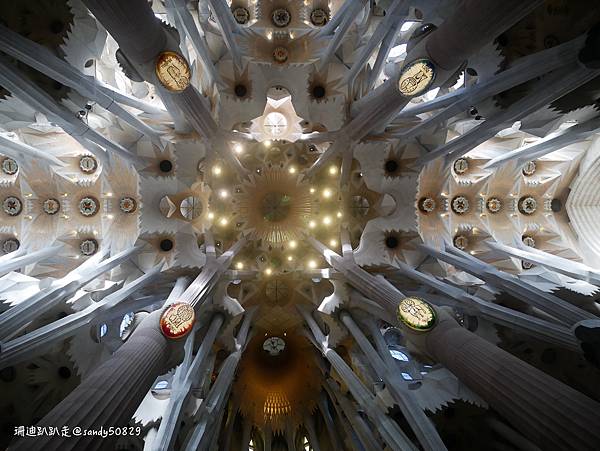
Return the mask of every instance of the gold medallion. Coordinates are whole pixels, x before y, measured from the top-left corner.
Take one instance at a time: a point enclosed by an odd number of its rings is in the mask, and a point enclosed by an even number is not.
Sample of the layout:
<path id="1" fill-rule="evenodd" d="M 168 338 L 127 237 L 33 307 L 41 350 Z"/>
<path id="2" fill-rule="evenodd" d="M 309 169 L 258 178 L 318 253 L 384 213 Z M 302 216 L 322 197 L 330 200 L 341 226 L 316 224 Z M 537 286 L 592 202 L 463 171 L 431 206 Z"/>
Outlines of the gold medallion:
<path id="1" fill-rule="evenodd" d="M 400 76 L 398 85 L 400 93 L 406 96 L 416 96 L 426 92 L 433 82 L 435 78 L 435 67 L 431 61 L 423 59 L 415 60 L 404 67 Z"/>
<path id="2" fill-rule="evenodd" d="M 155 71 L 160 82 L 167 90 L 174 92 L 180 92 L 186 89 L 190 85 L 191 72 L 190 68 L 184 57 L 174 52 L 167 51 L 160 54 L 157 59 L 155 66 Z"/>
<path id="3" fill-rule="evenodd" d="M 181 338 L 191 331 L 195 320 L 195 313 L 193 307 L 188 303 L 182 302 L 178 302 L 169 306 L 162 314 L 160 320 L 160 327 L 162 332 L 167 338 L 174 339 Z"/>
<path id="4" fill-rule="evenodd" d="M 406 297 L 399 303 L 397 315 L 399 320 L 411 329 L 419 331 L 424 331 L 432 329 L 436 320 L 436 313 L 426 300 L 416 297 Z"/>

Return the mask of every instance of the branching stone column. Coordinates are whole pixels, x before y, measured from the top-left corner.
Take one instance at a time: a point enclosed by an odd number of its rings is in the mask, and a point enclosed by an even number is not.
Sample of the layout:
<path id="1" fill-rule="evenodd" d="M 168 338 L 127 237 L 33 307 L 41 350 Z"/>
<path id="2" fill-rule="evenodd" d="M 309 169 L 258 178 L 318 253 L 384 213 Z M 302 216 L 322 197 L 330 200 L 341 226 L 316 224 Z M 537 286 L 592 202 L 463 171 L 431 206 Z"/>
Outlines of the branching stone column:
<path id="1" fill-rule="evenodd" d="M 315 427 L 313 415 L 305 415 L 304 420 L 304 424 L 307 432 L 310 445 L 313 451 L 321 451 L 317 434 Z"/>
<path id="2" fill-rule="evenodd" d="M 123 251 L 108 259 L 101 261 L 106 253 L 100 252 L 88 259 L 78 267 L 62 278 L 53 281 L 50 287 L 29 297 L 0 315 L 0 339 L 6 340 L 14 336 L 34 320 L 67 298 L 74 295 L 79 289 L 99 276 L 127 260 L 142 248 L 138 246 Z"/>
<path id="3" fill-rule="evenodd" d="M 42 112 L 80 143 L 83 147 L 92 152 L 101 162 L 108 164 L 107 154 L 104 148 L 133 163 L 139 164 L 144 161 L 133 154 L 118 143 L 104 136 L 76 117 L 73 111 L 55 100 L 40 87 L 24 75 L 23 71 L 13 65 L 7 57 L 0 55 L 0 84 L 10 90 L 11 94 L 26 103 L 37 111 Z"/>
<path id="4" fill-rule="evenodd" d="M 373 394 L 364 385 L 352 369 L 337 352 L 329 347 L 327 337 L 325 337 L 313 317 L 307 312 L 301 309 L 300 312 L 303 316 L 312 333 L 309 338 L 322 353 L 331 364 L 337 373 L 347 386 L 353 397 L 360 406 L 364 409 L 375 425 L 379 433 L 388 446 L 392 449 L 413 450 L 417 449 L 400 428 L 391 418 L 387 416 Z"/>
<path id="5" fill-rule="evenodd" d="M 460 307 L 470 314 L 482 317 L 499 325 L 505 326 L 542 340 L 576 352 L 580 352 L 579 344 L 573 332 L 564 325 L 548 321 L 484 300 L 469 294 L 462 289 L 444 282 L 430 274 L 423 273 L 401 262 L 397 262 L 396 265 L 401 273 L 419 282 L 434 288 L 445 297 L 453 298 Z"/>
<path id="6" fill-rule="evenodd" d="M 229 392 L 234 378 L 237 367 L 243 352 L 249 340 L 249 336 L 252 319 L 257 310 L 251 309 L 245 312 L 244 319 L 235 340 L 235 350 L 226 358 L 221 367 L 218 375 L 208 394 L 202 403 L 194 418 L 196 423 L 186 440 L 185 449 L 189 451 L 200 449 L 206 446 L 206 442 L 211 440 L 213 434 L 217 434 L 218 428 L 221 422 Z"/>
<path id="7" fill-rule="evenodd" d="M 539 265 L 561 274 L 599 286 L 600 286 L 600 271 L 579 262 L 573 261 L 532 247 L 528 247 L 523 244 L 518 244 L 515 248 L 499 242 L 484 242 L 487 246 L 506 255 L 524 260 L 533 264 Z M 596 128 L 600 127 L 600 119 Z"/>
<path id="8" fill-rule="evenodd" d="M 318 408 L 324 421 L 332 449 L 335 447 L 338 442 L 342 441 L 334 424 L 333 418 L 327 404 L 327 397 L 324 391 L 319 398 L 318 403 Z"/>
<path id="9" fill-rule="evenodd" d="M 446 19 L 442 25 L 410 50 L 405 60 L 405 67 L 422 58 L 433 62 L 437 73 L 435 79 L 428 89 L 432 89 L 445 83 L 470 56 L 501 33 L 516 23 L 543 2 L 538 0 L 532 1 L 510 0 L 499 2 L 495 0 L 468 0 L 455 10 L 454 14 Z M 402 95 L 397 88 L 400 74 L 389 79 L 368 95 L 358 101 L 356 107 L 352 109 L 354 118 L 349 124 L 346 130 L 361 129 L 362 137 L 381 124 L 387 123 L 389 115 L 393 116 L 410 101 L 409 97 Z"/>
<path id="10" fill-rule="evenodd" d="M 45 353 L 59 342 L 74 335 L 84 327 L 90 327 L 90 324 L 98 324 L 107 317 L 112 318 L 124 314 L 132 308 L 132 303 L 122 301 L 154 279 L 160 272 L 163 264 L 159 264 L 137 279 L 98 302 L 93 303 L 84 309 L 53 322 L 33 331 L 1 344 L 0 355 L 0 369 L 31 359 Z M 145 302 L 135 302 L 135 308 L 141 308 Z M 154 296 L 149 296 L 150 303 L 156 302 Z"/>
<path id="11" fill-rule="evenodd" d="M 174 15 L 179 19 L 182 27 L 199 57 L 202 64 L 207 73 L 210 77 L 212 81 L 223 84 L 220 74 L 216 70 L 211 58 L 209 49 L 204 36 L 201 35 L 191 13 L 187 8 L 187 2 L 184 0 L 167 0 L 166 3 L 167 8 L 172 10 Z"/>
<path id="12" fill-rule="evenodd" d="M 207 0 L 214 14 L 215 19 L 219 25 L 221 32 L 221 36 L 224 41 L 227 48 L 231 54 L 232 60 L 236 67 L 241 70 L 243 67 L 242 55 L 238 44 L 235 38 L 240 32 L 240 26 L 235 20 L 227 3 L 223 0 Z"/>
<path id="13" fill-rule="evenodd" d="M 435 308 L 438 318 L 437 323 L 428 332 L 418 332 L 403 326 L 404 333 L 415 345 L 445 366 L 464 383 L 486 401 L 518 430 L 542 449 L 581 450 L 597 450 L 600 446 L 600 404 L 476 335 L 463 328 L 445 311 Z"/>
<path id="14" fill-rule="evenodd" d="M 402 412 L 425 450 L 438 451 L 446 449 L 445 446 L 433 424 L 421 409 L 413 395 L 408 389 L 405 382 L 400 376 L 396 368 L 389 367 L 382 358 L 379 357 L 377 352 L 349 313 L 345 311 L 340 313 L 340 319 L 354 338 L 378 376 L 384 380 L 393 398 L 398 404 Z"/>
<path id="15" fill-rule="evenodd" d="M 180 128 L 186 129 L 185 121 L 198 133 L 210 142 L 208 147 L 216 151 L 241 175 L 247 174 L 239 160 L 225 143 L 226 139 L 212 115 L 207 99 L 190 83 L 190 76 L 178 78 L 179 84 L 176 91 L 167 89 L 157 74 L 156 67 L 162 55 L 169 55 L 190 72 L 189 64 L 180 53 L 179 45 L 156 16 L 146 0 L 84 0 L 85 4 L 116 41 L 119 45 L 123 59 L 142 78 L 156 87 L 157 92 Z M 223 38 L 234 38 L 232 27 L 239 28 L 224 0 L 209 0 L 212 6 L 218 6 L 215 10 L 217 20 L 226 20 L 230 26 L 223 31 Z M 240 54 L 234 42 L 227 41 L 229 49 L 236 54 Z M 222 12 L 227 10 L 227 16 Z M 133 22 L 136 26 L 132 27 Z"/>
<path id="16" fill-rule="evenodd" d="M 574 305 L 550 293 L 545 292 L 512 275 L 499 270 L 492 265 L 484 262 L 450 245 L 445 244 L 445 249 L 438 250 L 426 245 L 420 245 L 419 248 L 430 255 L 454 266 L 476 277 L 502 289 L 526 303 L 551 315 L 558 321 L 570 326 L 584 320 L 598 320 L 597 316 Z"/>
<path id="17" fill-rule="evenodd" d="M 58 57 L 46 48 L 24 37 L 0 24 L 0 50 L 32 67 L 59 82 L 76 90 L 84 96 L 94 101 L 100 106 L 114 114 L 151 140 L 159 149 L 163 147 L 158 137 L 158 133 L 127 110 L 121 107 L 109 93 L 100 89 L 100 84 L 94 79 L 87 77 L 66 61 Z"/>
<path id="18" fill-rule="evenodd" d="M 339 420 L 342 424 L 349 439 L 353 443 L 355 449 L 359 444 L 362 450 L 373 450 L 382 448 L 381 444 L 378 440 L 369 426 L 359 414 L 354 403 L 341 392 L 336 382 L 330 378 L 325 381 L 325 388 L 336 409 L 337 415 Z"/>
<path id="19" fill-rule="evenodd" d="M 443 364 L 463 382 L 509 421 L 525 436 L 544 449 L 575 449 L 579 450 L 596 449 L 600 446 L 600 404 L 463 328 L 446 312 L 436 309 L 441 320 L 428 332 L 417 332 L 403 325 L 403 329 L 412 342 L 435 360 Z M 319 241 L 309 239 L 312 245 L 323 253 L 328 262 L 345 276 L 350 284 L 386 309 L 395 304 L 397 309 L 404 295 L 394 287 L 359 267 L 349 258 L 344 258 L 326 248 Z M 319 331 L 314 320 L 308 315 L 304 315 L 314 333 Z M 472 268 L 476 276 L 479 273 Z"/>
<path id="20" fill-rule="evenodd" d="M 527 145 L 509 152 L 504 153 L 494 158 L 485 164 L 482 168 L 490 169 L 502 166 L 509 161 L 516 160 L 516 166 L 522 165 L 528 161 L 538 159 L 545 155 L 569 146 L 571 144 L 583 141 L 594 135 L 600 127 L 600 117 L 594 118 L 557 132 L 545 137 L 542 141 Z"/>
<path id="21" fill-rule="evenodd" d="M 174 361 L 183 346 L 183 341 L 169 340 L 161 332 L 159 324 L 162 311 L 155 311 L 146 317 L 121 348 L 117 350 L 113 356 L 102 364 L 39 422 L 37 426 L 56 427 L 69 426 L 72 433 L 77 427 L 83 430 L 126 426 L 157 376 L 167 371 Z M 27 451 L 39 450 L 48 451 L 91 451 L 103 449 L 112 449 L 118 436 L 103 438 L 99 436 L 80 436 L 64 437 L 54 436 L 25 437 L 17 441 L 11 449 Z"/>
<path id="22" fill-rule="evenodd" d="M 438 111 L 408 130 L 403 130 L 398 135 L 405 139 L 409 139 L 421 134 L 426 130 L 441 124 L 466 110 L 470 107 L 488 99 L 499 93 L 532 79 L 563 67 L 577 65 L 577 53 L 584 46 L 585 36 L 581 36 L 563 44 L 520 58 L 511 67 L 477 83 L 437 97 L 435 99 L 405 108 L 395 117 L 399 119 L 405 119 L 421 113 Z M 483 167 L 489 167 L 488 163 Z"/>
<path id="23" fill-rule="evenodd" d="M 5 274 L 30 264 L 35 263 L 51 256 L 58 254 L 58 253 L 64 245 L 59 245 L 55 246 L 52 246 L 32 252 L 28 252 L 20 249 L 0 257 L 0 274 Z M 0 145 L 3 143 L 0 139 Z"/>
<path id="24" fill-rule="evenodd" d="M 66 164 L 57 158 L 37 148 L 18 140 L 15 133 L 12 132 L 8 133 L 0 133 L 0 144 L 3 150 L 3 155 L 13 158 L 22 165 L 26 166 L 34 161 L 39 162 L 43 161 L 54 167 L 64 167 Z M 0 257 L 0 262 L 3 264 L 11 258 Z M 1 272 L 8 272 L 2 267 Z M 39 250 L 30 254 L 38 254 Z M 34 259 L 31 261 L 38 261 Z M 10 255 L 15 253 L 10 253 Z M 46 250 L 47 248 L 42 249 Z"/>
<path id="25" fill-rule="evenodd" d="M 192 343 L 186 344 L 190 349 L 186 349 L 186 357 L 178 369 L 176 373 L 173 390 L 172 390 L 167 411 L 163 417 L 155 439 L 150 450 L 157 451 L 167 451 L 172 449 L 179 429 L 181 417 L 185 403 L 189 396 L 192 387 L 192 383 L 197 380 L 202 371 L 209 362 L 207 358 L 222 325 L 224 320 L 223 314 L 215 314 L 210 323 L 209 327 L 193 360 L 191 358 L 191 347 Z"/>

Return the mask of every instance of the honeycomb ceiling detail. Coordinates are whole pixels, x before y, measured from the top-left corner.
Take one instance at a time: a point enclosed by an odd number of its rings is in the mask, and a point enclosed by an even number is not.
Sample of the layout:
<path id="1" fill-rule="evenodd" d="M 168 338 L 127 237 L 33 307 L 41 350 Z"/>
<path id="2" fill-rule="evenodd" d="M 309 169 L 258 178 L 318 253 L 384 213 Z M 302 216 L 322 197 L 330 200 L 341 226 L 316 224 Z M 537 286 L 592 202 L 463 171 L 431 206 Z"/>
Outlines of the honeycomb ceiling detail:
<path id="1" fill-rule="evenodd" d="M 179 450 L 188 442 L 210 449 L 349 449 L 356 438 L 364 449 L 394 449 L 405 439 L 423 447 L 420 435 L 380 431 L 405 429 L 406 415 L 351 324 L 364 334 L 373 352 L 390 351 L 380 362 L 413 393 L 411 407 L 431 413 L 433 428 L 450 449 L 465 449 L 497 438 L 495 407 L 432 357 L 412 334 L 427 333 L 447 319 L 597 400 L 597 360 L 574 330 L 579 320 L 598 321 L 600 239 L 594 230 L 600 220 L 600 199 L 598 195 L 600 58 L 598 54 L 600 8 L 594 2 L 551 0 L 523 5 L 470 41 L 453 28 L 463 20 L 451 2 L 420 1 L 134 0 L 127 9 L 113 0 L 25 0 L 0 6 L 0 399 L 2 428 L 38 422 L 160 313 L 163 334 L 177 350 L 134 410 L 130 424 L 142 428 L 139 438 L 121 437 L 118 445 L 140 450 L 157 440 Z M 463 23 L 478 25 L 467 10 Z M 411 307 L 397 317 L 397 305 Z M 165 424 L 177 424 L 168 436 Z"/>

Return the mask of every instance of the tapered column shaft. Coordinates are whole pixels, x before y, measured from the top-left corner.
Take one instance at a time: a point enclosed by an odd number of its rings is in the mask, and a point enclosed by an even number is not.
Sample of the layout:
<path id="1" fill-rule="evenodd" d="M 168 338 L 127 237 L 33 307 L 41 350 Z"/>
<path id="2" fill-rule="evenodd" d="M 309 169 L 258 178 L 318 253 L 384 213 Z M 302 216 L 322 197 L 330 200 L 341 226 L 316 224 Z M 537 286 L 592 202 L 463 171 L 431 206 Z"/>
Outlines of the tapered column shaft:
<path id="1" fill-rule="evenodd" d="M 114 355 L 102 364 L 38 423 L 39 426 L 56 427 L 69 426 L 71 431 L 78 426 L 81 430 L 126 426 L 156 378 L 168 369 L 166 364 L 179 343 L 168 339 L 160 332 L 159 321 L 161 311 L 156 311 L 146 317 L 123 346 L 116 351 Z M 103 438 L 99 436 L 82 436 L 78 437 L 40 436 L 33 438 L 23 438 L 16 442 L 13 449 L 27 451 L 37 450 L 50 451 L 70 451 L 112 449 L 118 436 Z"/>
<path id="2" fill-rule="evenodd" d="M 432 60 L 440 67 L 446 70 L 450 70 L 460 64 L 481 47 L 507 29 L 542 3 L 544 1 L 532 0 L 465 0 L 455 11 L 431 36 L 427 41 L 426 46 L 427 52 Z"/>
<path id="3" fill-rule="evenodd" d="M 426 333 L 417 333 L 404 328 L 408 337 L 436 360 L 445 366 L 464 383 L 487 402 L 519 431 L 542 449 L 581 450 L 595 450 L 600 448 L 600 404 L 487 341 L 463 328 L 446 312 L 437 309 L 439 320 L 432 330 Z"/>

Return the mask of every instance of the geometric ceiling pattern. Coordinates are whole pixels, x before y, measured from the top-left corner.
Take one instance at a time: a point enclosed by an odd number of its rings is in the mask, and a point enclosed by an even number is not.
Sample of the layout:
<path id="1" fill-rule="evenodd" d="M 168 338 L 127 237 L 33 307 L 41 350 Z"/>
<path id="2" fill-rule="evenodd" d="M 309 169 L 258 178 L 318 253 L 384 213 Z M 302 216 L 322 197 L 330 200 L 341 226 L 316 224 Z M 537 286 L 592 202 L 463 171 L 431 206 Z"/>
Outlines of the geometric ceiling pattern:
<path id="1" fill-rule="evenodd" d="M 600 6 L 591 0 L 460 0 L 303 0 L 20 0 L 0 7 L 0 448 L 28 450 L 341 450 L 598 449 L 600 445 L 600 235 Z"/>

